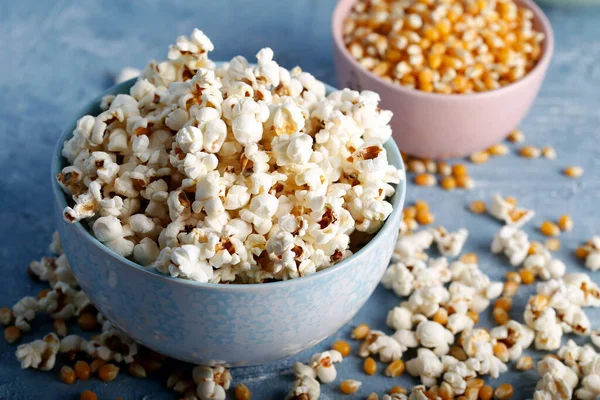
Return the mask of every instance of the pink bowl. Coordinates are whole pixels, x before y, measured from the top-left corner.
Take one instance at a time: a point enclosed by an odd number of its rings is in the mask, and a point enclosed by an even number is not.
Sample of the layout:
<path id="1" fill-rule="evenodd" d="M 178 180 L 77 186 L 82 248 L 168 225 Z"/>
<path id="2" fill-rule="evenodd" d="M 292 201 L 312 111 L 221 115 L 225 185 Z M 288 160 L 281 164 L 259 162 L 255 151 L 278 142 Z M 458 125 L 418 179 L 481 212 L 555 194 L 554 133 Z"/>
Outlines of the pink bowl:
<path id="1" fill-rule="evenodd" d="M 554 40 L 551 25 L 541 9 L 531 0 L 514 0 L 518 5 L 531 9 L 534 14 L 534 28 L 547 36 L 543 43 L 542 56 L 537 65 L 521 80 L 496 90 L 474 94 L 460 95 L 449 95 L 430 93 L 403 87 L 397 84 L 385 81 L 363 67 L 350 55 L 343 41 L 343 22 L 356 0 L 340 0 L 333 13 L 332 24 L 334 43 L 334 57 L 339 86 L 352 88 L 358 90 L 369 90 L 377 92 L 381 97 L 381 107 L 393 111 L 394 115 L 391 124 L 394 139 L 402 152 L 421 157 L 437 159 L 464 156 L 476 151 L 484 149 L 500 141 L 517 126 L 527 113 L 537 94 L 544 78 L 553 52 Z"/>

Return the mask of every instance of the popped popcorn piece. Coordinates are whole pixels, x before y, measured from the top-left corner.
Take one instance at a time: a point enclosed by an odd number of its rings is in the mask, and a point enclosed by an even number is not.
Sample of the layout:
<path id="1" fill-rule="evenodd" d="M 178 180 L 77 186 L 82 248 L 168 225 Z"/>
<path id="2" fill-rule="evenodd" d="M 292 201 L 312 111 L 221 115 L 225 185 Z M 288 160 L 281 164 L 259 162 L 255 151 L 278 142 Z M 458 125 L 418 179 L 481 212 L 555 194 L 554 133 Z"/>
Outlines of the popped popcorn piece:
<path id="1" fill-rule="evenodd" d="M 498 194 L 497 194 L 492 197 L 491 205 L 488 208 L 490 214 L 497 219 L 504 221 L 506 225 L 512 226 L 516 228 L 520 228 L 526 223 L 534 217 L 535 213 L 531 210 L 517 207 L 515 203 L 508 201 Z"/>
<path id="2" fill-rule="evenodd" d="M 527 234 L 516 227 L 510 226 L 503 226 L 494 237 L 491 246 L 492 253 L 496 254 L 503 253 L 508 258 L 511 265 L 516 266 L 522 264 L 528 254 L 529 247 L 529 243 Z"/>
<path id="3" fill-rule="evenodd" d="M 317 376 L 322 383 L 329 383 L 336 379 L 337 374 L 334 363 L 340 363 L 343 359 L 342 354 L 335 350 L 330 350 L 322 353 L 318 353 L 313 355 L 311 359 L 310 365 L 315 371 Z"/>
<path id="4" fill-rule="evenodd" d="M 12 311 L 15 321 L 14 325 L 18 327 L 21 331 L 28 332 L 31 330 L 30 322 L 34 319 L 38 310 L 38 302 L 35 298 L 30 296 L 24 297 L 18 302 L 13 306 Z"/>
<path id="5" fill-rule="evenodd" d="M 426 348 L 419 348 L 417 352 L 417 357 L 407 362 L 406 365 L 407 370 L 411 375 L 420 377 L 422 383 L 427 387 L 435 385 L 438 379 L 443 373 L 444 367 L 438 356 L 432 351 Z"/>
<path id="6" fill-rule="evenodd" d="M 454 342 L 454 335 L 440 324 L 434 321 L 424 321 L 417 326 L 416 333 L 416 337 L 421 345 L 427 348 L 431 348 L 436 356 L 439 356 L 447 354 L 449 350 L 449 345 Z"/>
<path id="7" fill-rule="evenodd" d="M 510 360 L 515 361 L 519 359 L 525 349 L 529 348 L 533 341 L 536 333 L 528 327 L 514 320 L 510 320 L 507 324 L 495 327 L 490 331 L 490 335 L 495 342 L 504 344 L 508 349 Z"/>
<path id="8" fill-rule="evenodd" d="M 563 278 L 566 268 L 565 264 L 561 261 L 557 259 L 553 259 L 550 253 L 546 251 L 543 252 L 529 255 L 525 260 L 523 266 L 525 268 L 532 271 L 534 275 L 544 280 Z"/>
<path id="9" fill-rule="evenodd" d="M 455 232 L 447 232 L 444 227 L 439 227 L 433 230 L 434 240 L 440 253 L 446 257 L 455 257 L 459 255 L 468 237 L 468 231 L 463 228 Z"/>
<path id="10" fill-rule="evenodd" d="M 551 357 L 546 357 L 538 363 L 538 372 L 542 378 L 538 382 L 536 386 L 536 394 L 537 398 L 565 399 L 571 399 L 573 391 L 577 386 L 579 381 L 578 377 L 573 371 L 558 360 Z"/>
<path id="11" fill-rule="evenodd" d="M 592 271 L 596 271 L 600 270 L 600 236 L 594 236 L 578 249 L 578 251 L 582 251 L 585 255 L 585 267 Z"/>
<path id="12" fill-rule="evenodd" d="M 224 400 L 226 397 L 226 392 L 229 388 L 231 383 L 231 375 L 229 371 L 222 366 L 208 367 L 198 366 L 193 369 L 193 379 L 197 386 L 197 394 L 200 400 Z"/>
<path id="13" fill-rule="evenodd" d="M 403 262 L 408 263 L 415 261 L 415 259 L 421 259 L 426 258 L 423 252 L 429 248 L 433 244 L 434 236 L 432 232 L 428 230 L 422 230 L 410 235 L 400 235 L 394 249 L 393 259 Z"/>
<path id="14" fill-rule="evenodd" d="M 60 341 L 55 333 L 49 333 L 42 339 L 36 340 L 30 343 L 19 345 L 15 353 L 17 358 L 20 362 L 23 369 L 30 368 L 39 369 L 45 371 L 51 370 L 54 366 L 56 358 L 60 345 Z"/>
<path id="15" fill-rule="evenodd" d="M 292 387 L 291 391 L 286 395 L 285 400 L 318 400 L 320 396 L 320 383 L 313 377 L 304 375 L 297 378 Z"/>

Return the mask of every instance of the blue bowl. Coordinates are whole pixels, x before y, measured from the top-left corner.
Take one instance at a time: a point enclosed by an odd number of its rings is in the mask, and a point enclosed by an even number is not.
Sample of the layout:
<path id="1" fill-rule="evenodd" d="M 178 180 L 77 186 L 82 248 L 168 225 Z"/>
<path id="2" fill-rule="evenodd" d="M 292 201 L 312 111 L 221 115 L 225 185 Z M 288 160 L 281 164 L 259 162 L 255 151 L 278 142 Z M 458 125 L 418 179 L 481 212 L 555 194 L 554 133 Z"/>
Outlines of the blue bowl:
<path id="1" fill-rule="evenodd" d="M 173 278 L 144 267 L 115 253 L 103 245 L 80 223 L 71 224 L 64 221 L 63 211 L 69 200 L 54 178 L 67 163 L 61 154 L 63 143 L 71 137 L 77 121 L 83 114 L 97 115 L 102 111 L 99 107 L 102 95 L 128 93 L 135 80 L 131 80 L 113 87 L 91 102 L 74 118 L 59 138 L 52 160 L 52 182 L 55 201 L 55 213 L 62 244 L 76 279 L 102 314 L 137 341 L 162 354 L 191 363 L 207 365 L 225 363 L 234 366 L 257 365 L 293 355 L 320 342 L 334 333 L 354 316 L 371 295 L 381 278 L 390 260 L 399 229 L 406 188 L 405 180 L 399 184 L 392 199 L 393 211 L 381 229 L 369 243 L 349 258 L 327 269 L 308 276 L 286 281 L 258 284 L 210 284 Z M 399 168 L 403 168 L 400 152 L 391 138 L 385 145 L 390 163 Z"/>

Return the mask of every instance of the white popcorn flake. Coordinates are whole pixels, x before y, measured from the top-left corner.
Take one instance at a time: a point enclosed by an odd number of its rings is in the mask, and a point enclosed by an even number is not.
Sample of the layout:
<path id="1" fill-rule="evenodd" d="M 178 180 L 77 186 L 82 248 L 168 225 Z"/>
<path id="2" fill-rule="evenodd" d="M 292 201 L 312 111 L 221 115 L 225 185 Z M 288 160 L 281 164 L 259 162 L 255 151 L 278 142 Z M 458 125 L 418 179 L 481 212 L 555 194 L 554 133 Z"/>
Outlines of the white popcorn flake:
<path id="1" fill-rule="evenodd" d="M 286 395 L 285 400 L 318 400 L 320 396 L 320 384 L 315 378 L 311 376 L 304 375 L 297 378 L 292 387 L 291 391 Z"/>
<path id="2" fill-rule="evenodd" d="M 197 386 L 197 394 L 200 400 L 225 400 L 226 396 L 226 392 L 229 388 L 231 383 L 231 375 L 229 371 L 222 366 L 208 367 L 198 366 L 193 369 L 193 379 Z"/>
<path id="3" fill-rule="evenodd" d="M 489 212 L 493 217 L 502 221 L 507 225 L 517 228 L 521 227 L 534 217 L 535 213 L 531 210 L 519 208 L 513 203 L 509 202 L 500 195 L 496 193 L 493 197 L 489 207 L 488 206 Z"/>
<path id="4" fill-rule="evenodd" d="M 468 237 L 468 231 L 465 229 L 460 229 L 455 232 L 447 232 L 444 227 L 440 227 L 433 230 L 434 240 L 440 253 L 446 257 L 455 257 L 459 255 Z"/>
<path id="5" fill-rule="evenodd" d="M 523 263 L 528 254 L 529 246 L 529 241 L 526 233 L 513 226 L 503 226 L 494 237 L 491 246 L 492 253 L 496 254 L 503 253 L 508 258 L 511 265 L 517 266 Z"/>
<path id="6" fill-rule="evenodd" d="M 51 370 L 54 366 L 56 358 L 60 345 L 60 341 L 55 333 L 48 333 L 43 339 L 34 341 L 30 343 L 19 345 L 16 351 L 16 358 L 20 361 L 22 369 L 30 368 L 39 369 L 45 371 Z"/>
<path id="7" fill-rule="evenodd" d="M 336 379 L 337 374 L 336 369 L 333 363 L 338 363 L 342 361 L 343 357 L 338 351 L 334 350 L 330 350 L 322 353 L 318 353 L 313 355 L 311 359 L 310 365 L 315 371 L 317 378 L 323 383 L 329 383 Z"/>

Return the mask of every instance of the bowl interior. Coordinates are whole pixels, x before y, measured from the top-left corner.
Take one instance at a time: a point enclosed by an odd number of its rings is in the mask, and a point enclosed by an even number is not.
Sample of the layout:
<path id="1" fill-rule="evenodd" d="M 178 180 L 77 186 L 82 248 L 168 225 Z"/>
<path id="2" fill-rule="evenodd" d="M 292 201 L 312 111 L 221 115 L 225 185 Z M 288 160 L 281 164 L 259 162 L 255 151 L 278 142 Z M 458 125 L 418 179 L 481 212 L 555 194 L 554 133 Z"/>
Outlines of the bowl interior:
<path id="1" fill-rule="evenodd" d="M 334 10 L 332 17 L 332 33 L 334 44 L 346 60 L 356 69 L 385 86 L 392 90 L 409 95 L 454 101 L 463 101 L 478 97 L 499 95 L 516 87 L 531 79 L 533 75 L 545 70 L 545 67 L 551 59 L 554 47 L 554 37 L 551 25 L 543 10 L 532 0 L 513 0 L 517 5 L 531 10 L 534 14 L 533 23 L 534 29 L 545 34 L 545 38 L 542 45 L 542 55 L 532 70 L 519 80 L 508 85 L 493 90 L 468 94 L 450 94 L 430 93 L 408 88 L 403 86 L 383 79 L 374 73 L 364 67 L 352 56 L 346 47 L 343 38 L 343 25 L 346 18 L 357 0 L 340 0 Z"/>
<path id="2" fill-rule="evenodd" d="M 129 266 L 157 276 L 164 279 L 171 280 L 184 285 L 190 285 L 201 286 L 212 289 L 217 288 L 221 290 L 245 290 L 274 285 L 291 285 L 296 281 L 314 279 L 342 268 L 352 260 L 360 255 L 367 247 L 376 245 L 379 238 L 391 233 L 392 225 L 389 221 L 400 218 L 405 197 L 406 187 L 406 181 L 404 178 L 399 184 L 395 185 L 395 193 L 390 200 L 393 207 L 393 211 L 377 234 L 362 248 L 347 259 L 326 269 L 304 277 L 284 281 L 270 282 L 261 285 L 243 284 L 235 284 L 219 285 L 175 278 L 144 267 L 110 250 L 94 237 L 87 223 L 77 222 L 73 224 L 86 238 L 90 245 L 99 247 L 110 256 Z M 106 95 L 128 94 L 131 86 L 135 83 L 136 79 L 132 79 L 110 88 L 82 108 L 60 136 L 53 153 L 51 169 L 51 178 L 54 194 L 60 210 L 64 209 L 70 201 L 69 196 L 62 190 L 55 177 L 69 163 L 62 155 L 63 143 L 70 138 L 79 118 L 85 115 L 97 115 L 102 112 L 100 105 L 102 97 Z M 388 162 L 404 172 L 404 167 L 401 155 L 394 141 L 390 138 L 384 145 L 387 152 Z M 333 87 L 326 85 L 327 93 L 334 91 Z"/>

